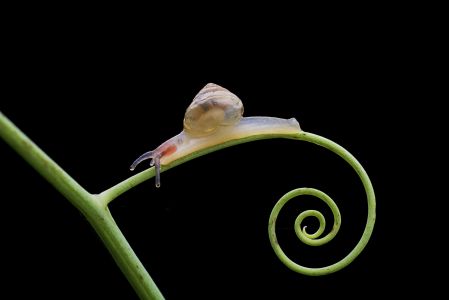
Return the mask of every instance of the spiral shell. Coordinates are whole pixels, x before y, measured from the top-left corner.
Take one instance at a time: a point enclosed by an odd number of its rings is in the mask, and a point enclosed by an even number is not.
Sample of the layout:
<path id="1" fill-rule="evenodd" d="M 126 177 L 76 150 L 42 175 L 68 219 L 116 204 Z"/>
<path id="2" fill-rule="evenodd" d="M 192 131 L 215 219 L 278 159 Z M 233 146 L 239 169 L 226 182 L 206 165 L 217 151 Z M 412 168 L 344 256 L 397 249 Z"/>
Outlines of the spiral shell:
<path id="1" fill-rule="evenodd" d="M 209 83 L 197 94 L 186 111 L 183 123 L 185 132 L 190 135 L 196 137 L 206 136 L 213 133 L 222 126 L 231 126 L 238 123 L 241 119 L 244 111 L 242 102 L 239 98 L 228 90 L 218 85 L 211 83 Z"/>

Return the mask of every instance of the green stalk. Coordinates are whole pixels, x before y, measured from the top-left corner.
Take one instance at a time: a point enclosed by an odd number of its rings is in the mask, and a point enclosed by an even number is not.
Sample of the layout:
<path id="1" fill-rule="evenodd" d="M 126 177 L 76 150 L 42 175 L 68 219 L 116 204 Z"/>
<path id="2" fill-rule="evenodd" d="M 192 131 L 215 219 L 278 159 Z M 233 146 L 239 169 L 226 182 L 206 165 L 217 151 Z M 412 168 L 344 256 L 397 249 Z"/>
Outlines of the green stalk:
<path id="1" fill-rule="evenodd" d="M 107 205 L 120 195 L 139 184 L 155 176 L 154 166 L 125 180 L 97 195 L 90 194 L 83 188 L 18 129 L 0 112 L 0 136 L 27 161 L 74 205 L 83 213 L 99 235 L 121 269 L 141 299 L 164 299 L 159 290 L 131 248 L 110 214 Z M 361 180 L 367 196 L 368 208 L 366 226 L 361 238 L 355 247 L 345 258 L 330 266 L 319 268 L 309 268 L 298 265 L 289 259 L 281 249 L 277 241 L 275 228 L 276 220 L 280 210 L 285 203 L 296 196 L 307 194 L 315 196 L 326 202 L 333 212 L 334 220 L 333 230 L 322 238 L 318 238 L 324 230 L 325 222 L 323 215 L 317 211 L 311 210 L 301 213 L 295 221 L 294 229 L 299 239 L 309 245 L 318 246 L 328 242 L 336 235 L 341 223 L 340 212 L 332 199 L 321 191 L 309 188 L 296 189 L 285 194 L 278 202 L 273 209 L 270 217 L 268 230 L 271 244 L 276 254 L 285 265 L 296 272 L 312 276 L 328 274 L 337 271 L 351 263 L 361 252 L 367 244 L 372 233 L 376 217 L 376 207 L 374 191 L 370 179 L 361 165 L 347 150 L 335 143 L 325 138 L 303 131 L 294 133 L 254 133 L 248 132 L 247 136 L 234 140 L 230 140 L 221 144 L 200 150 L 180 158 L 161 168 L 162 172 L 193 159 L 217 150 L 239 144 L 262 139 L 283 138 L 301 140 L 319 145 L 337 154 L 351 165 Z M 314 233 L 308 233 L 305 227 L 301 229 L 301 221 L 310 216 L 316 217 L 320 224 L 319 229 Z"/>
<path id="2" fill-rule="evenodd" d="M 111 215 L 108 208 L 99 196 L 89 193 L 81 186 L 48 156 L 11 122 L 0 112 L 0 136 L 37 171 L 62 194 L 77 208 L 81 211 L 98 234 L 113 257 L 117 264 L 141 299 L 165 299 L 162 295 L 152 279 L 142 264 L 137 257 L 120 230 Z"/>

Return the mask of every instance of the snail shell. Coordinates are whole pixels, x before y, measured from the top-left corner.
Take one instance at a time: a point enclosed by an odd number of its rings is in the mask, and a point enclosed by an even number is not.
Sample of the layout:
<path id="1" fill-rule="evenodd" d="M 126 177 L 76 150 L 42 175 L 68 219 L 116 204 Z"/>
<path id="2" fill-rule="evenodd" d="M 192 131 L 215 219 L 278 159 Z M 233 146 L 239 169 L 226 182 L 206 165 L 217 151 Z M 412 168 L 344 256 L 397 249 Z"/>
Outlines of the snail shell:
<path id="1" fill-rule="evenodd" d="M 196 95 L 186 111 L 183 123 L 185 132 L 193 137 L 200 137 L 209 135 L 213 133 L 222 126 L 231 126 L 238 123 L 241 120 L 244 110 L 242 102 L 237 96 L 221 86 L 211 83 L 209 83 Z"/>

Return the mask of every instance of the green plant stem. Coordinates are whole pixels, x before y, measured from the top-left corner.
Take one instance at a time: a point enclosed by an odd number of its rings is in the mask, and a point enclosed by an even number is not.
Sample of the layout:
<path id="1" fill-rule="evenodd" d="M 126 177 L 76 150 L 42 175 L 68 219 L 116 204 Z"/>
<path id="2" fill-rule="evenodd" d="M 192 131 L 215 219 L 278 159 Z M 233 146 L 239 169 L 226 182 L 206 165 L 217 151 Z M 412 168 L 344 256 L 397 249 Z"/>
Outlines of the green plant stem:
<path id="1" fill-rule="evenodd" d="M 98 195 L 91 194 L 86 191 L 8 120 L 0 112 L 0 136 L 25 159 L 58 190 L 72 202 L 86 217 L 100 236 L 122 271 L 142 299 L 163 299 L 158 289 L 138 259 L 115 223 L 107 207 L 110 202 L 125 192 L 155 175 L 154 166 L 123 181 Z M 285 265 L 294 271 L 308 275 L 322 275 L 334 272 L 348 265 L 359 255 L 366 245 L 372 233 L 376 216 L 376 207 L 374 191 L 369 177 L 359 162 L 345 149 L 332 141 L 314 134 L 301 131 L 296 133 L 282 134 L 273 133 L 261 134 L 248 133 L 248 136 L 197 151 L 161 167 L 161 173 L 183 163 L 211 152 L 242 143 L 263 139 L 282 138 L 300 140 L 316 144 L 337 154 L 353 167 L 361 180 L 366 192 L 368 205 L 367 220 L 365 229 L 360 240 L 355 247 L 345 258 L 330 266 L 319 268 L 309 268 L 300 266 L 289 259 L 280 248 L 276 237 L 275 226 L 278 213 L 284 204 L 291 199 L 299 195 L 306 194 L 315 196 L 326 202 L 333 212 L 334 218 L 334 227 L 325 238 L 317 239 L 324 230 L 325 222 L 321 213 L 311 210 L 300 214 L 295 222 L 295 230 L 299 238 L 307 244 L 317 246 L 328 242 L 335 236 L 341 223 L 338 209 L 332 199 L 322 192 L 314 189 L 306 188 L 293 190 L 283 196 L 275 206 L 270 217 L 268 230 L 271 244 L 276 254 Z M 320 227 L 317 232 L 311 234 L 300 228 L 301 221 L 310 215 L 319 219 Z"/>
<path id="2" fill-rule="evenodd" d="M 0 136 L 36 170 L 60 192 L 77 208 L 81 211 L 98 234 L 113 257 L 117 264 L 141 299 L 163 299 L 162 295 L 152 279 L 133 251 L 112 217 L 108 209 L 100 199 L 102 198 L 88 192 L 71 177 L 36 145 L 22 132 L 0 112 Z"/>

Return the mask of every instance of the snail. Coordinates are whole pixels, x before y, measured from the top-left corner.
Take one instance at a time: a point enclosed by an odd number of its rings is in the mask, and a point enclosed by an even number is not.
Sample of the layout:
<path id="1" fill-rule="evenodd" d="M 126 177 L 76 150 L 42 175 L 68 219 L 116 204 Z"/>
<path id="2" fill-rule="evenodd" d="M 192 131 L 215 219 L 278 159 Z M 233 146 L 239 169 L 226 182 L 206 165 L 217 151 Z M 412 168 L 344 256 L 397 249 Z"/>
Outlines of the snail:
<path id="1" fill-rule="evenodd" d="M 285 119 L 270 117 L 243 117 L 244 108 L 242 102 L 237 96 L 226 89 L 216 84 L 208 83 L 194 98 L 186 111 L 183 123 L 183 131 L 179 134 L 166 141 L 154 150 L 146 152 L 136 159 L 130 167 L 131 172 L 144 160 L 151 159 L 150 166 L 155 166 L 156 178 L 156 187 L 160 187 L 160 179 L 161 165 L 166 165 L 182 157 L 199 150 L 232 140 L 241 138 L 252 135 L 260 135 L 272 133 L 286 134 L 291 133 L 297 133 L 301 131 L 298 121 L 293 118 L 289 119 Z"/>

